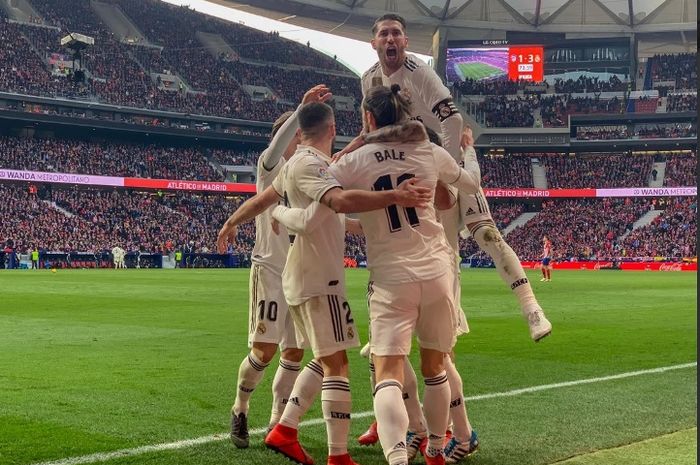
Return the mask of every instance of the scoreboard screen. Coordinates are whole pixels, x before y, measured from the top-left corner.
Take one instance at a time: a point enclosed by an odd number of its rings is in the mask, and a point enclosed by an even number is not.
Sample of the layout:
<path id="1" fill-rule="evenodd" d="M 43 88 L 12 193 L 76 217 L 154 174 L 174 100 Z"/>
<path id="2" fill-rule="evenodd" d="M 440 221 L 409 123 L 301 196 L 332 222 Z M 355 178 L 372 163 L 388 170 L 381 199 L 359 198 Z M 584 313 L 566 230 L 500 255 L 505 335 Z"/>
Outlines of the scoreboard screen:
<path id="1" fill-rule="evenodd" d="M 468 79 L 477 80 L 493 80 L 497 79 L 522 80 L 534 82 L 542 82 L 544 75 L 544 56 L 543 45 L 506 45 L 504 46 L 484 46 L 460 48 L 448 48 L 446 59 L 446 80 L 451 83 L 464 81 Z"/>
<path id="2" fill-rule="evenodd" d="M 508 48 L 508 78 L 511 80 L 521 80 L 539 82 L 543 80 L 544 73 L 543 58 L 543 46 L 514 46 Z"/>

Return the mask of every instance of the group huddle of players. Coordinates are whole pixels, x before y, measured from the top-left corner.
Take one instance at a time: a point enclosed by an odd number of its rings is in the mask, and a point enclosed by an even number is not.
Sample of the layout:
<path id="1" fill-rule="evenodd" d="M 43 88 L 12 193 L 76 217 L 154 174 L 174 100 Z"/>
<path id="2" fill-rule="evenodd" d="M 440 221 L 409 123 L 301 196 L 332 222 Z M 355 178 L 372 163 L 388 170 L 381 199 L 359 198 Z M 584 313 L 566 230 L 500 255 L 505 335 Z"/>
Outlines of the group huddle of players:
<path id="1" fill-rule="evenodd" d="M 372 27 L 372 44 L 380 60 L 362 76 L 363 132 L 342 151 L 334 155 L 335 125 L 333 110 L 326 103 L 332 96 L 330 89 L 320 84 L 306 92 L 298 109 L 281 116 L 273 125 L 271 145 L 260 155 L 257 170 L 257 194 L 246 202 L 226 221 L 219 234 L 217 247 L 222 253 L 235 238 L 240 223 L 256 218 L 256 236 L 250 275 L 249 353 L 239 367 L 236 399 L 231 412 L 231 439 L 238 448 L 248 447 L 249 399 L 278 349 L 281 353 L 272 388 L 273 402 L 265 446 L 302 465 L 315 463 L 298 441 L 298 423 L 320 392 L 328 442 L 328 465 L 355 465 L 348 452 L 351 406 L 347 350 L 360 345 L 352 313 L 346 299 L 343 255 L 345 231 L 366 236 L 369 273 L 368 297 L 370 342 L 360 352 L 369 357 L 376 422 L 357 440 L 365 446 L 379 441 L 389 465 L 407 465 L 420 451 L 428 465 L 455 463 L 475 452 L 480 443 L 468 420 L 461 378 L 453 362 L 456 337 L 469 331 L 461 303 L 458 233 L 467 231 L 492 258 L 500 275 L 516 296 L 534 342 L 550 334 L 552 326 L 543 313 L 517 256 L 503 239 L 493 221 L 480 184 L 481 177 L 470 128 L 463 129 L 462 118 L 438 75 L 417 57 L 407 54 L 406 22 L 399 15 L 381 16 Z M 408 359 L 414 334 L 420 348 L 424 393 L 421 406 L 416 375 Z M 311 349 L 314 357 L 302 370 L 304 349 Z M 357 219 L 344 216 L 356 212 Z"/>

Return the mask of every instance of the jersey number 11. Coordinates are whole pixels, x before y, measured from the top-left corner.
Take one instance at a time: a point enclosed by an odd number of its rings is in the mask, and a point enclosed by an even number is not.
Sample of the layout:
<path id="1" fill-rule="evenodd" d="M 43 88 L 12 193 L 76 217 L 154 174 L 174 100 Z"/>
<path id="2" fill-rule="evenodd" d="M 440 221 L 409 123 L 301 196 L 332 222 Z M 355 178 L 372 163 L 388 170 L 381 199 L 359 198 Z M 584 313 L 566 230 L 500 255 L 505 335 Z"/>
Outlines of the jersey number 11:
<path id="1" fill-rule="evenodd" d="M 385 208 L 389 224 L 390 232 L 396 232 L 401 230 L 402 226 L 398 211 L 398 206 L 394 204 Z M 393 190 L 394 188 L 390 175 L 387 174 L 378 178 L 373 185 L 374 191 Z M 415 208 L 411 207 L 402 207 L 406 219 L 413 228 L 419 225 L 419 219 Z M 401 184 L 404 181 L 415 177 L 415 174 L 405 173 L 397 178 L 397 185 Z"/>

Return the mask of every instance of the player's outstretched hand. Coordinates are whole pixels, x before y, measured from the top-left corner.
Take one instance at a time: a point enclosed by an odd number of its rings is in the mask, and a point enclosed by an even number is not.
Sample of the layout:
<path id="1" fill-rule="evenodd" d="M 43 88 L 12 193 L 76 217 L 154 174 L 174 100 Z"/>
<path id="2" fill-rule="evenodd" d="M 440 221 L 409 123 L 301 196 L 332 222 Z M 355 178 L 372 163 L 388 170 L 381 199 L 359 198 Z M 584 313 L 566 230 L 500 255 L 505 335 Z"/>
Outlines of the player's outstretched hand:
<path id="1" fill-rule="evenodd" d="M 472 130 L 469 125 L 465 125 L 461 138 L 460 145 L 462 150 L 468 147 L 472 147 L 474 144 L 474 139 Z"/>
<path id="2" fill-rule="evenodd" d="M 228 226 L 225 224 L 218 233 L 217 242 L 217 249 L 220 254 L 226 253 L 229 244 L 235 244 L 236 237 L 237 233 L 237 226 Z"/>
<path id="3" fill-rule="evenodd" d="M 403 207 L 413 207 L 426 208 L 433 199 L 433 193 L 431 188 L 417 185 L 420 181 L 420 179 L 414 177 L 404 181 L 398 186 L 397 193 L 399 195 L 396 204 Z"/>
<path id="4" fill-rule="evenodd" d="M 324 84 L 320 84 L 313 87 L 307 91 L 304 95 L 302 99 L 302 105 L 314 102 L 319 102 L 323 103 L 331 99 L 333 95 L 328 87 Z"/>
<path id="5" fill-rule="evenodd" d="M 364 145 L 365 145 L 364 136 L 364 131 L 361 133 L 348 143 L 348 145 L 340 151 L 335 153 L 332 158 L 332 162 L 334 163 L 341 159 L 346 154 L 356 150 Z"/>

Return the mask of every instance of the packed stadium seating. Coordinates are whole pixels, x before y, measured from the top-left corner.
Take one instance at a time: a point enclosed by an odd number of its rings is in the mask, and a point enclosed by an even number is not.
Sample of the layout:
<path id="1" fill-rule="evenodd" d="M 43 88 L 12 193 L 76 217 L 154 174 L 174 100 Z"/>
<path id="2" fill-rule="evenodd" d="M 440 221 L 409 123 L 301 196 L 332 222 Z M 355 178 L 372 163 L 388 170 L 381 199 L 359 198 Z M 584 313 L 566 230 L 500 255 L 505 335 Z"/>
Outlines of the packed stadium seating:
<path id="1" fill-rule="evenodd" d="M 675 86 L 676 90 L 680 90 L 684 89 L 693 90 L 697 90 L 697 74 L 696 70 L 697 64 L 697 53 L 682 53 L 678 54 L 664 54 L 656 55 L 649 59 L 647 63 L 647 75 L 650 76 L 651 83 L 658 81 L 666 81 L 671 80 L 675 81 Z"/>
<path id="2" fill-rule="evenodd" d="M 686 111 L 697 112 L 697 92 L 694 93 L 677 93 L 669 94 L 667 98 L 667 112 L 684 112 Z"/>
<path id="3" fill-rule="evenodd" d="M 575 80 L 571 79 L 564 80 L 562 79 L 557 79 L 554 87 L 556 93 L 587 93 L 610 92 L 616 92 L 628 90 L 629 83 L 620 79 L 614 75 L 610 77 L 607 81 L 601 80 L 596 76 L 589 76 L 583 75 Z"/>
<path id="4" fill-rule="evenodd" d="M 645 155 L 630 156 L 614 155 L 603 156 L 599 155 L 579 154 L 572 156 L 565 154 L 551 154 L 541 158 L 544 162 L 547 172 L 547 180 L 549 188 L 602 188 L 625 187 L 638 187 L 647 185 L 654 157 Z"/>
<path id="5" fill-rule="evenodd" d="M 675 155 L 667 157 L 664 180 L 664 186 L 672 187 L 689 186 L 697 186 L 697 152 L 692 153 L 681 155 Z"/>
<path id="6" fill-rule="evenodd" d="M 3 154 L 0 164 L 2 168 L 55 172 L 152 178 L 222 181 L 224 176 L 209 165 L 202 149 L 146 144 L 107 141 L 101 142 L 90 142 L 71 139 L 35 139 L 12 137 L 0 137 L 0 150 Z M 233 157 L 233 152 L 219 151 Z"/>
<path id="7" fill-rule="evenodd" d="M 273 121 L 280 113 L 294 107 L 306 89 L 320 82 L 328 84 L 336 95 L 360 99 L 359 80 L 335 60 L 300 44 L 280 38 L 278 34 L 263 33 L 241 25 L 208 18 L 185 7 L 174 7 L 157 1 L 139 2 L 125 0 L 117 3 L 122 9 L 159 48 L 147 43 L 123 43 L 105 26 L 86 0 L 72 0 L 59 4 L 46 0 L 40 0 L 34 5 L 44 18 L 45 27 L 1 21 L 0 36 L 8 46 L 6 52 L 0 52 L 0 90 L 46 96 L 56 96 L 88 99 L 124 106 L 155 109 L 265 121 Z M 82 65 L 87 72 L 85 82 L 76 82 L 48 64 L 58 58 L 70 62 L 71 55 L 59 45 L 60 37 L 69 31 L 82 33 L 95 38 L 95 45 L 82 52 Z M 240 58 L 263 60 L 263 63 L 247 63 L 227 57 L 215 57 L 205 50 L 197 38 L 197 31 L 218 34 L 234 46 Z M 338 126 L 339 134 L 356 135 L 360 126 L 358 114 L 352 111 L 342 117 Z M 180 75 L 187 86 L 170 89 L 162 88 L 160 78 L 152 78 L 151 72 Z M 251 97 L 242 86 L 249 84 L 268 87 L 276 94 L 263 98 Z M 343 73 L 339 75 L 319 72 L 325 69 Z M 314 71 L 297 66 L 314 66 Z M 294 69 L 284 67 L 289 65 L 297 65 Z M 66 15 L 67 10 L 77 14 Z"/>
<path id="8" fill-rule="evenodd" d="M 536 217 L 516 229 L 507 236 L 507 241 L 522 260 L 537 260 L 541 258 L 543 235 L 549 237 L 553 246 L 553 259 L 559 261 L 598 259 L 610 259 L 622 256 L 622 245 L 617 241 L 621 235 L 632 228 L 633 223 L 652 207 L 649 199 L 607 198 L 605 199 L 592 199 L 550 200 L 543 203 L 541 211 Z"/>
<path id="9" fill-rule="evenodd" d="M 662 204 L 656 207 L 665 207 L 662 214 L 653 220 L 651 224 L 635 230 L 625 238 L 623 245 L 623 255 L 629 257 L 667 257 L 675 259 L 696 255 L 697 221 L 697 200 L 693 197 L 689 198 L 677 198 L 663 199 Z"/>
<path id="10" fill-rule="evenodd" d="M 478 158 L 481 169 L 483 187 L 533 187 L 530 156 L 526 155 L 511 155 L 504 157 L 492 157 L 479 154 Z"/>

